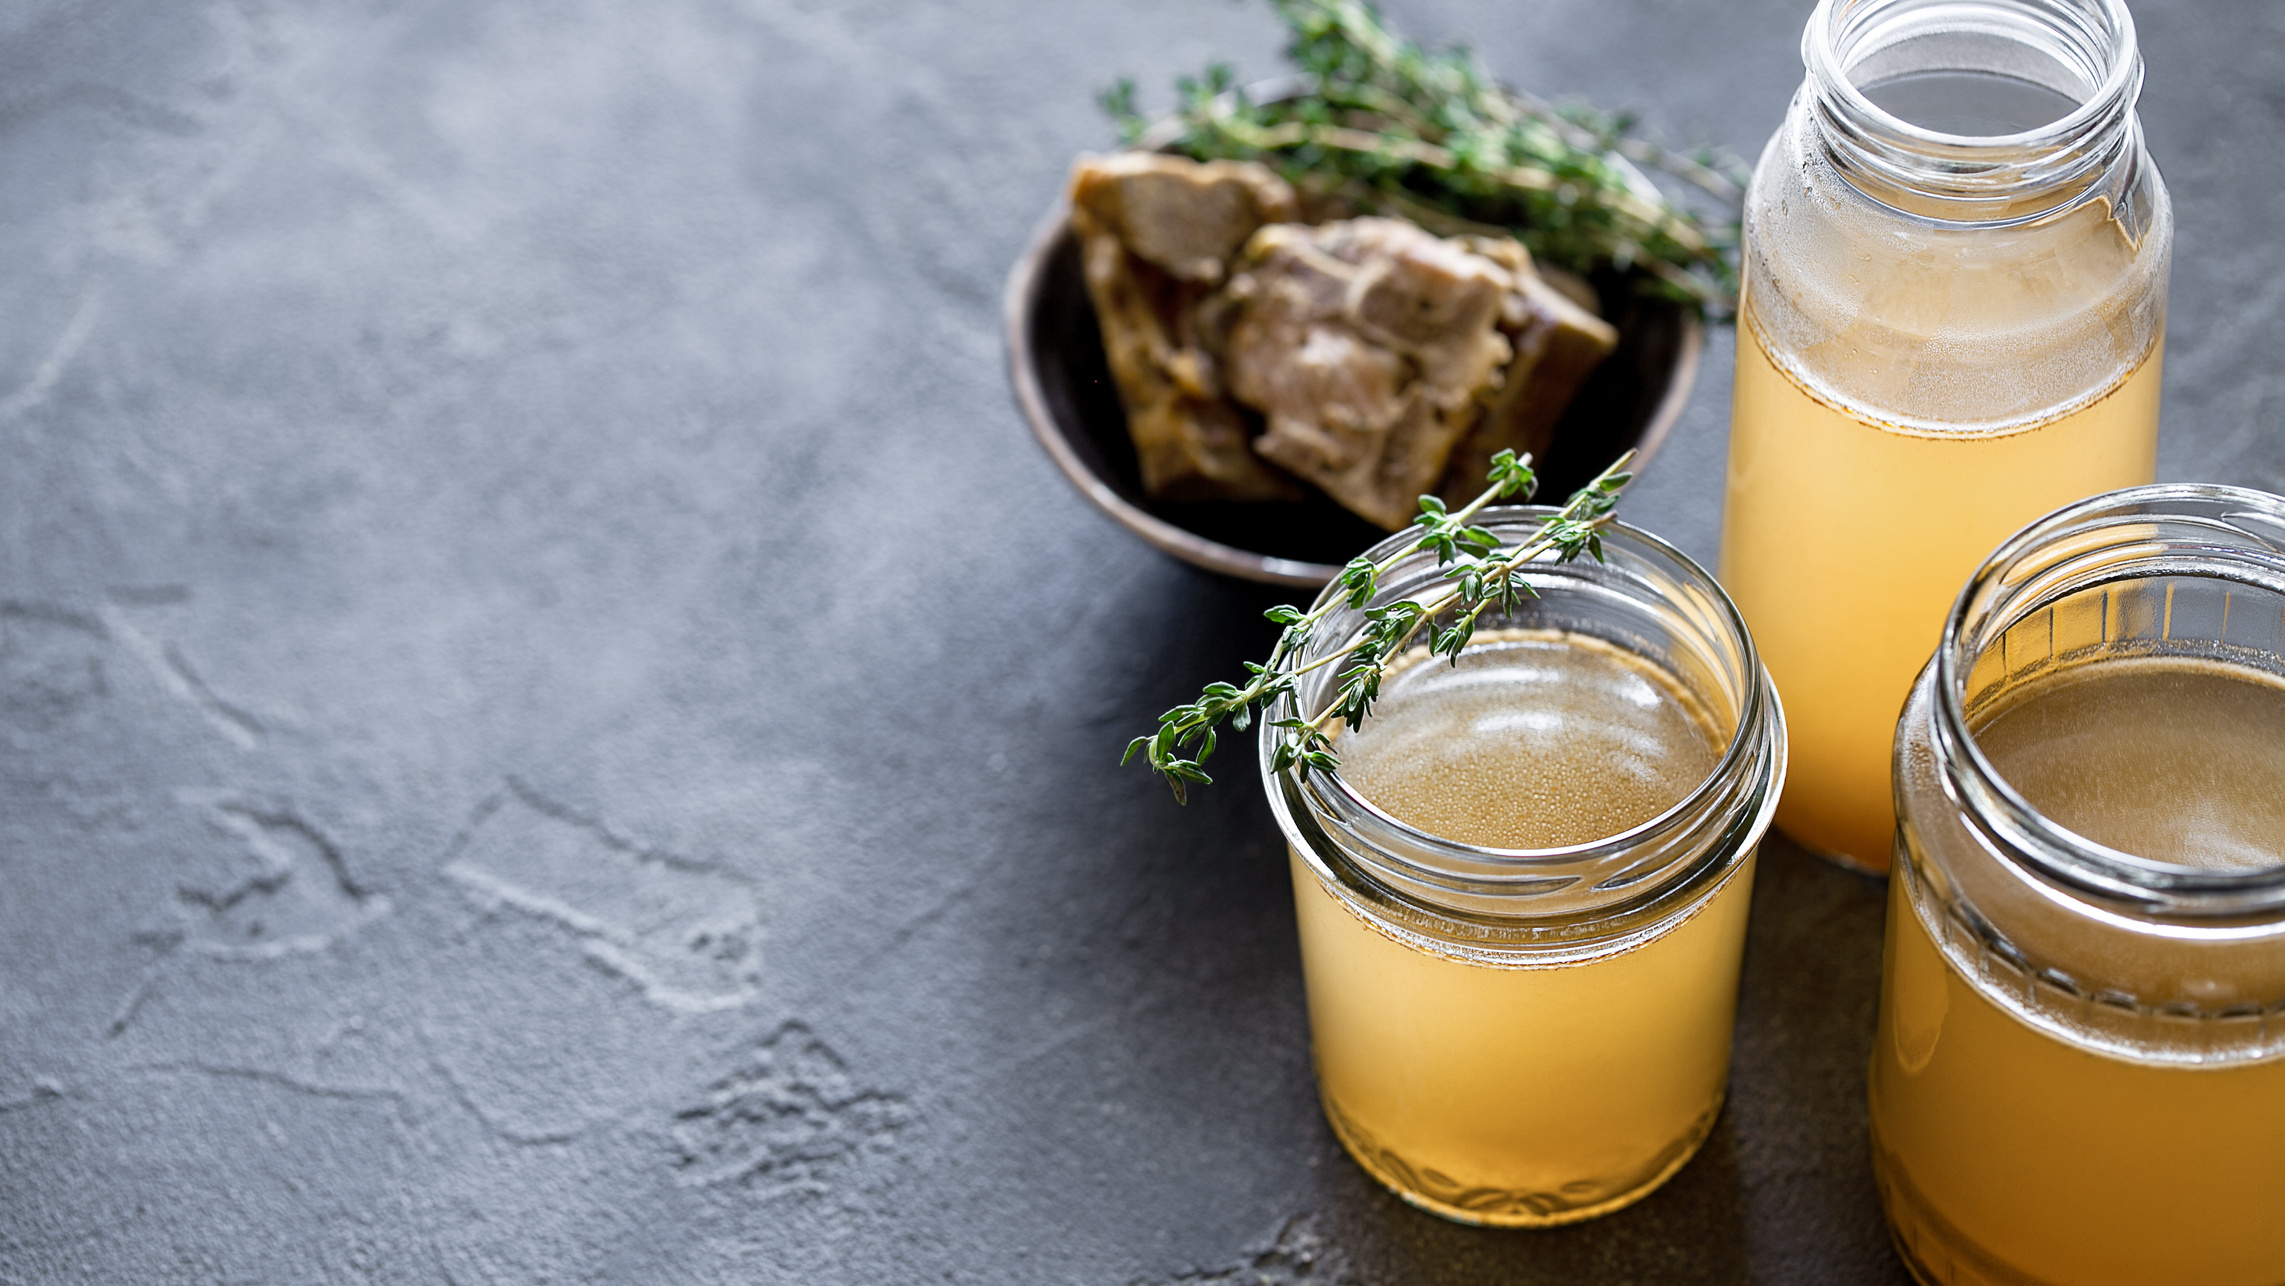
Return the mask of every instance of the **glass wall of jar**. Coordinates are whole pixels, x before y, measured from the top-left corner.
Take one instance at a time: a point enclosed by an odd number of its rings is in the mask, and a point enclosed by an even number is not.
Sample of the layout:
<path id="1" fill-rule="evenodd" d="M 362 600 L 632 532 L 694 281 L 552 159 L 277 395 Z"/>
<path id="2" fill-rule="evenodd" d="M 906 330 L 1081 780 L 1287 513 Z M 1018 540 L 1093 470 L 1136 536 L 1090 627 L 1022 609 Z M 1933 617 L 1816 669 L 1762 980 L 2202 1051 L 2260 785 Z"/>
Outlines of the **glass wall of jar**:
<path id="1" fill-rule="evenodd" d="M 1898 825 L 1882 1001 L 1869 1087 L 1876 1172 L 1898 1248 L 1928 1284 L 2197 1282 L 2205 1286 L 2268 1286 L 2285 1277 L 2285 499 L 2235 488 L 2183 485 L 2134 488 L 2077 504 L 2038 521 L 1990 556 L 1961 595 L 1905 710 L 1894 741 Z"/>
<path id="2" fill-rule="evenodd" d="M 1892 825 L 1888 770 L 1894 720 L 1957 588 L 1987 551 L 2022 524 L 2062 503 L 2153 478 L 2171 217 L 2167 193 L 2145 151 L 2134 107 L 2142 78 L 2132 22 L 2121 0 L 1821 0 L 1803 37 L 1807 79 L 1758 164 L 1745 204 L 1744 274 L 1721 570 L 1785 699 L 1791 722 L 1792 772 L 1777 824 L 1809 847 L 1874 870 L 1886 869 Z"/>
<path id="3" fill-rule="evenodd" d="M 1538 566 L 1516 614 L 1483 621 L 1457 664 L 1415 653 L 1392 664 L 1373 717 L 1337 737 L 1337 773 L 1275 769 L 1276 726 L 1261 736 L 1264 785 L 1290 845 L 1316 1067 L 1326 1115 L 1356 1161 L 1412 1204 L 1467 1223 L 1546 1226 L 1589 1218 L 1636 1201 L 1676 1171 L 1702 1143 L 1723 1098 L 1755 848 L 1770 820 L 1786 766 L 1783 715 L 1741 620 L 1721 588 L 1683 554 L 1646 533 L 1616 524 L 1604 534 L 1604 561 Z M 1272 719 L 1326 709 L 1342 666 L 1323 662 L 1354 640 L 1372 609 L 1446 584 L 1431 554 L 1400 562 L 1366 610 L 1338 609 L 1292 663 L 1304 673 Z M 1511 543 L 1536 530 L 1546 509 L 1490 509 L 1481 521 Z M 1412 538 L 1400 534 L 1368 555 L 1386 558 Z"/>

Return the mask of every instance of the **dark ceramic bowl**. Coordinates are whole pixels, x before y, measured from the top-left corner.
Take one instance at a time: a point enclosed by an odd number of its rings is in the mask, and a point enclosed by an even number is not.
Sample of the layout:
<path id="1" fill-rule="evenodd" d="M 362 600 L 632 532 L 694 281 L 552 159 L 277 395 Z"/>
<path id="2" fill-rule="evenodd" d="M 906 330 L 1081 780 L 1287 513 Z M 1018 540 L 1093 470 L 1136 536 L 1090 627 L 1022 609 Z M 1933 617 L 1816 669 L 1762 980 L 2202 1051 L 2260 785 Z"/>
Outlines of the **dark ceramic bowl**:
<path id="1" fill-rule="evenodd" d="M 1314 491 L 1302 502 L 1162 504 L 1144 497 L 1136 458 L 1082 274 L 1079 242 L 1069 227 L 1069 204 L 1059 199 L 1011 271 L 1004 298 L 1006 340 L 1015 399 L 1038 440 L 1072 484 L 1114 520 L 1158 548 L 1196 566 L 1249 580 L 1312 589 L 1326 584 L 1349 559 L 1389 534 Z M 1589 378 L 1560 422 L 1545 458 L 1538 462 L 1541 500 L 1560 501 L 1630 447 L 1637 451 L 1636 469 L 1648 463 L 1681 413 L 1694 381 L 1703 334 L 1695 314 L 1684 306 L 1638 297 L 1615 276 L 1594 282 L 1619 333 L 1619 347 Z"/>

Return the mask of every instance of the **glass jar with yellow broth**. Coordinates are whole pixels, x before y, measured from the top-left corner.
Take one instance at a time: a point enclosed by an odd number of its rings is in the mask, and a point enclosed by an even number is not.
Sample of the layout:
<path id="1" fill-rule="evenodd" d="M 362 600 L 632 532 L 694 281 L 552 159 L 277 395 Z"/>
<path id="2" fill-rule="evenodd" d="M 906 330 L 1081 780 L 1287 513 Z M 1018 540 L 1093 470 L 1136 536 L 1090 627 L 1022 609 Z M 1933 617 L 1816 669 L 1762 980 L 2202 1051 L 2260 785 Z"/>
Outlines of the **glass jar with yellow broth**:
<path id="1" fill-rule="evenodd" d="M 1808 77 L 1756 170 L 1746 202 L 1744 274 L 1721 570 L 1786 701 L 1792 736 L 1792 776 L 1777 824 L 1805 845 L 1876 871 L 1888 867 L 1892 829 L 1888 754 L 1897 713 L 1960 585 L 1988 549 L 2035 516 L 2087 495 L 2152 479 L 2172 220 L 2166 191 L 2144 148 L 2134 108 L 2142 77 L 2132 21 L 2121 0 L 1821 0 L 1802 39 Z"/>
<path id="2" fill-rule="evenodd" d="M 1906 708 L 1894 742 L 1899 831 L 1869 1103 L 1876 1173 L 1898 1246 L 1923 1282 L 1948 1286 L 2194 1282 L 2204 1286 L 2272 1286 L 2285 1278 L 2285 498 L 2233 488 L 2185 485 L 2128 489 L 2045 517 L 1992 554 L 1960 597 Z"/>
<path id="3" fill-rule="evenodd" d="M 1534 566 L 1524 577 L 1536 593 L 1506 618 L 1486 619 L 1456 663 L 1417 651 L 1392 663 L 1373 717 L 1336 738 L 1340 770 L 1301 775 L 1274 762 L 1280 728 L 1263 730 L 1264 784 L 1290 846 L 1316 1071 L 1325 1112 L 1349 1152 L 1373 1175 L 1413 1204 L 1464 1222 L 1512 1226 L 1567 1224 L 1633 1203 L 1674 1173 L 1702 1143 L 1723 1099 L 1755 849 L 1770 820 L 1786 767 L 1783 714 L 1736 610 L 1704 570 L 1654 536 L 1617 524 L 1604 532 L 1603 559 Z M 1434 555 L 1421 552 L 1396 564 L 1366 609 L 1336 608 L 1293 660 L 1300 688 L 1271 711 L 1273 720 L 1324 709 L 1339 680 L 1338 656 L 1366 625 L 1368 610 L 1446 585 Z M 1548 509 L 1489 509 L 1481 521 L 1505 542 L 1534 535 Z M 1385 559 L 1414 539 L 1400 534 L 1367 555 Z"/>

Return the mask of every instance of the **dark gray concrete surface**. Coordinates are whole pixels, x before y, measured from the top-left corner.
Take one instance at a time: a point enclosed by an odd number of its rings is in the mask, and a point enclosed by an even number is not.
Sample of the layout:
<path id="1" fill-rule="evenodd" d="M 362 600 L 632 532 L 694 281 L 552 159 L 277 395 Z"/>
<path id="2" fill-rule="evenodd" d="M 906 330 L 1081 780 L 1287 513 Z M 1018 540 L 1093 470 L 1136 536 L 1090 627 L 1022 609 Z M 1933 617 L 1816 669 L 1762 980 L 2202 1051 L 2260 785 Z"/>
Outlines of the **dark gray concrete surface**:
<path id="1" fill-rule="evenodd" d="M 1116 752 L 1156 711 L 1265 644 L 1264 594 L 1176 566 L 1090 512 L 1051 470 L 1008 406 L 997 331 L 1000 278 L 1076 152 L 1108 141 L 1090 96 L 1121 73 L 1156 89 L 1217 53 L 1270 73 L 1277 32 L 1262 6 L 1217 0 L 953 5 L 761 0 L 17 4 L 0 17 L 0 1283 L 435 1282 L 1897 1282 L 1867 1176 L 1859 1091 L 1878 971 L 1879 886 L 1774 845 L 1757 888 L 1731 1103 L 1705 1153 L 1638 1208 L 1550 1235 L 1473 1231 L 1412 1212 L 1362 1178 L 1317 1116 L 1281 848 L 1241 751 L 1225 752 L 1231 783 L 1182 810 Z M 2145 0 L 2146 123 L 2180 211 L 2161 474 L 2285 488 L 2277 349 L 2285 260 L 2285 18 L 2274 4 Z M 1804 0 L 1398 0 L 1394 17 L 1423 36 L 1470 36 L 1496 70 L 1531 88 L 1638 107 L 1669 135 L 1756 150 L 1794 88 Z M 1629 502 L 1629 515 L 1710 556 L 1716 533 L 1731 341 L 1717 332 L 1691 414 Z"/>

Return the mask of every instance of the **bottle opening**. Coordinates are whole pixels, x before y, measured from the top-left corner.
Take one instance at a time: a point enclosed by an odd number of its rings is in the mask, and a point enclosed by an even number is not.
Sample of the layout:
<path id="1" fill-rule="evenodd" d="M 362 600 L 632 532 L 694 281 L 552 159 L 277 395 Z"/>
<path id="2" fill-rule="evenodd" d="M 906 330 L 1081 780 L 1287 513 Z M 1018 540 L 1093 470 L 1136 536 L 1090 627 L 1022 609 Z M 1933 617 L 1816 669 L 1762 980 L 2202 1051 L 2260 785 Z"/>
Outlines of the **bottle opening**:
<path id="1" fill-rule="evenodd" d="M 2133 111 L 2142 77 L 2133 24 L 2122 0 L 1822 0 L 1804 33 L 1803 54 L 1821 140 L 1832 163 L 1866 196 L 1904 212 L 1939 221 L 1981 223 L 2039 218 L 2092 196 L 2132 153 Z"/>
<path id="2" fill-rule="evenodd" d="M 2081 100 L 2043 84 L 1993 72 L 1952 70 L 1907 72 L 1861 88 L 1867 99 L 1877 108 L 1913 126 L 1935 133 L 1970 138 L 1989 138 L 2034 132 L 2063 119 L 2081 106 Z"/>

